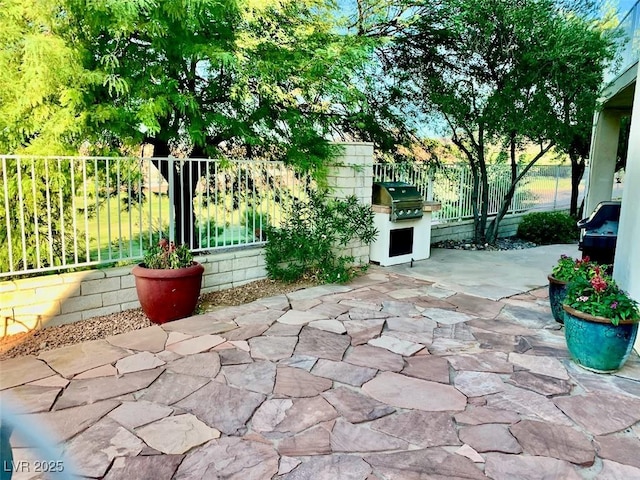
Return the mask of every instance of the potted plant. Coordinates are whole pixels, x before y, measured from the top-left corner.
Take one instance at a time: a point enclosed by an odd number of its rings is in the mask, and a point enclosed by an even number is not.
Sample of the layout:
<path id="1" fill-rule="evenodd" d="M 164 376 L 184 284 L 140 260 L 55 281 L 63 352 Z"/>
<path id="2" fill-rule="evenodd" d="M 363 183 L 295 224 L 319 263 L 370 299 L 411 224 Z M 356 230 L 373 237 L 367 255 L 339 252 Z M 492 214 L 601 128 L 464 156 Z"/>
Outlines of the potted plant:
<path id="1" fill-rule="evenodd" d="M 195 309 L 199 297 L 204 267 L 193 260 L 192 254 L 186 245 L 176 246 L 173 242 L 169 242 L 165 239 L 161 239 L 158 244 L 152 247 L 145 255 L 143 261 L 131 270 L 135 278 L 136 291 L 143 310 L 150 320 L 160 324 L 191 315 Z"/>
<path id="2" fill-rule="evenodd" d="M 567 284 L 578 277 L 586 277 L 590 269 L 596 265 L 586 256 L 582 259 L 574 259 L 566 255 L 562 255 L 548 276 L 549 284 L 549 300 L 552 313 L 555 320 L 560 323 L 564 323 L 564 312 L 562 306 L 566 293 Z"/>
<path id="3" fill-rule="evenodd" d="M 622 367 L 630 354 L 636 338 L 640 316 L 637 302 L 628 296 L 605 271 L 603 266 L 594 266 L 585 277 L 578 277 L 568 284 L 563 307 L 565 311 L 565 337 L 568 349 L 573 359 L 580 365 L 590 370 L 601 373 L 615 371 Z"/>

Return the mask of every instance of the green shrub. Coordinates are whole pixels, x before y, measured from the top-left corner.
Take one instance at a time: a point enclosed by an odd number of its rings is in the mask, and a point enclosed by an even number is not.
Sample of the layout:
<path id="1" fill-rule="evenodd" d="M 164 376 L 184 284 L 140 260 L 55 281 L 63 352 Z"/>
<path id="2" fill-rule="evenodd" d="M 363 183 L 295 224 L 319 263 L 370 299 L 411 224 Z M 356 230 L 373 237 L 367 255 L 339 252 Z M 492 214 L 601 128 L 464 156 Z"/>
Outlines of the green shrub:
<path id="1" fill-rule="evenodd" d="M 540 245 L 572 243 L 578 240 L 579 236 L 579 230 L 576 224 L 576 220 L 568 214 L 561 212 L 532 212 L 524 216 L 518 227 L 517 236 L 522 239 L 533 242 Z"/>
<path id="2" fill-rule="evenodd" d="M 358 203 L 355 197 L 342 200 L 329 199 L 325 195 L 313 193 L 308 202 L 297 200 L 287 209 L 285 223 L 279 228 L 267 225 L 266 229 L 267 243 L 265 249 L 266 268 L 270 278 L 292 282 L 306 276 L 323 283 L 346 282 L 356 274 L 352 266 L 354 260 L 352 256 L 341 255 L 339 251 L 353 240 L 358 240 L 365 244 L 370 244 L 377 233 L 373 223 L 373 213 L 370 207 Z"/>

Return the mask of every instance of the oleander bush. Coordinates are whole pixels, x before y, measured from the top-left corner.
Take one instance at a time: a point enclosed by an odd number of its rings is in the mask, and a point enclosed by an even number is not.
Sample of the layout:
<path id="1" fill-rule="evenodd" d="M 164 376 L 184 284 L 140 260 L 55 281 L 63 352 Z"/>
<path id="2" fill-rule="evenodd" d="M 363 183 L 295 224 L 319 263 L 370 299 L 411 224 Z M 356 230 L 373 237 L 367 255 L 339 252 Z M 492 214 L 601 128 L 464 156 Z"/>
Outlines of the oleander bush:
<path id="1" fill-rule="evenodd" d="M 308 201 L 296 200 L 287 210 L 285 223 L 279 227 L 267 225 L 266 231 L 267 243 L 265 247 L 265 256 L 267 272 L 270 278 L 291 282 L 306 277 L 322 283 L 343 283 L 355 276 L 354 257 L 342 253 L 351 242 L 358 241 L 368 245 L 374 240 L 377 232 L 373 224 L 373 213 L 370 206 L 360 204 L 354 196 L 343 200 L 330 199 L 324 194 L 312 193 Z"/>

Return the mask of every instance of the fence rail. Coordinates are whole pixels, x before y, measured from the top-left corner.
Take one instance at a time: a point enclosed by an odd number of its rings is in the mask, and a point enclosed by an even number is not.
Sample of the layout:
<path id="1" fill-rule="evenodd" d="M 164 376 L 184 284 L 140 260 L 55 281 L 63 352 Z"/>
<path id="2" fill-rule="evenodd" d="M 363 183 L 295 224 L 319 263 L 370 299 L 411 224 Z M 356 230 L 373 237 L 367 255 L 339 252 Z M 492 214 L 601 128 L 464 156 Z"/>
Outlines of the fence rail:
<path id="1" fill-rule="evenodd" d="M 295 199 L 304 199 L 315 185 L 311 178 L 297 173 L 281 162 L 174 159 L 170 158 L 57 157 L 5 156 L 0 156 L 0 277 L 133 261 L 141 258 L 145 250 L 162 236 L 171 239 L 184 238 L 184 232 L 175 232 L 175 210 L 172 205 L 187 213 L 186 204 L 173 182 L 167 183 L 155 165 L 165 162 L 169 172 L 181 172 L 182 183 L 194 185 L 193 212 L 196 221 L 191 225 L 184 223 L 176 228 L 190 228 L 191 237 L 197 239 L 194 252 L 202 252 L 237 245 L 260 244 L 264 242 L 263 229 L 268 224 L 279 225 L 285 208 Z"/>
<path id="2" fill-rule="evenodd" d="M 305 199 L 316 186 L 311 178 L 296 172 L 281 162 L 160 158 L 68 157 L 0 156 L 0 278 L 139 260 L 147 248 L 162 236 L 171 240 L 185 237 L 185 233 L 196 240 L 195 252 L 204 252 L 237 245 L 264 244 L 263 230 L 267 224 L 279 225 L 288 207 L 296 200 Z M 472 218 L 471 176 L 467 167 L 450 165 L 437 167 L 420 164 L 375 164 L 372 173 L 363 171 L 361 175 L 373 175 L 375 180 L 406 181 L 417 186 L 427 200 L 438 200 L 444 207 L 434 215 L 434 221 L 442 223 Z M 570 168 L 561 166 L 534 166 L 517 189 L 511 212 L 539 209 L 567 208 L 570 196 Z M 489 212 L 494 214 L 508 186 L 508 172 L 503 166 L 490 169 Z M 190 217 L 189 206 L 193 209 L 194 222 L 176 222 L 176 212 Z M 156 166 L 176 176 L 177 181 L 167 182 Z M 193 187 L 193 200 L 181 192 L 180 184 Z"/>
<path id="3" fill-rule="evenodd" d="M 473 218 L 472 185 L 472 173 L 467 165 L 434 165 L 406 163 L 402 164 L 374 164 L 374 181 L 402 181 L 415 185 L 425 200 L 441 202 L 442 210 L 433 213 L 432 217 L 434 221 L 439 223 L 464 220 Z M 518 184 L 508 213 L 512 214 L 533 210 L 569 209 L 571 190 L 571 166 L 534 165 Z M 489 168 L 489 200 L 488 211 L 489 215 L 495 215 L 511 183 L 509 166 L 492 164 Z M 579 202 L 584 194 L 584 186 L 582 183 L 579 192 Z"/>

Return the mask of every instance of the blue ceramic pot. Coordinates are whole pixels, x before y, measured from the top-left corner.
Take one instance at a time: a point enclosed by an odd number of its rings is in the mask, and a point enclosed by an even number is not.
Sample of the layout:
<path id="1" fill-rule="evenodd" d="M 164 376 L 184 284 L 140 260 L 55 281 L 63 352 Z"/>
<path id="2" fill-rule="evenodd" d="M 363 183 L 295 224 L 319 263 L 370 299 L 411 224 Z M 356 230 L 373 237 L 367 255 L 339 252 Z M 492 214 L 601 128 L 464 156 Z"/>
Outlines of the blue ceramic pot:
<path id="1" fill-rule="evenodd" d="M 581 366 L 589 370 L 599 373 L 606 373 L 613 372 L 621 368 L 628 358 L 633 348 L 638 328 L 638 323 L 633 322 L 622 322 L 617 326 L 612 325 L 608 319 L 593 316 L 576 310 L 564 304 L 565 318 L 565 337 L 568 349 L 573 360 Z"/>
<path id="2" fill-rule="evenodd" d="M 564 312 L 562 305 L 566 296 L 567 286 L 567 282 L 561 281 L 550 275 L 548 275 L 549 285 L 549 300 L 552 313 L 555 320 L 560 323 L 564 323 Z"/>

